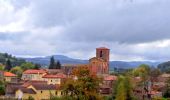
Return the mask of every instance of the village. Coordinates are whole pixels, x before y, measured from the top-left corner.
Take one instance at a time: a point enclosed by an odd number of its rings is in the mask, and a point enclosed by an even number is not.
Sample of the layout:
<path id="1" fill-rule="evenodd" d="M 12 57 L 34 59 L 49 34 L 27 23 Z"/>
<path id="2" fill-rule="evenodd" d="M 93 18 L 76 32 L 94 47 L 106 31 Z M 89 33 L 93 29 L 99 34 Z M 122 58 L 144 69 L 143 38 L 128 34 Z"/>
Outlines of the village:
<path id="1" fill-rule="evenodd" d="M 161 73 L 156 69 L 155 69 L 151 71 L 150 69 L 150 74 L 148 74 L 147 66 L 146 65 L 142 65 L 135 69 L 127 71 L 124 75 L 118 74 L 109 73 L 109 59 L 110 51 L 109 49 L 104 47 L 99 47 L 101 48 L 96 48 L 96 57 L 93 57 L 89 59 L 89 63 L 87 64 L 66 64 L 62 65 L 61 69 L 48 69 L 44 68 L 36 69 L 28 69 L 24 71 L 20 77 L 13 73 L 5 71 L 1 71 L 0 73 L 1 79 L 2 80 L 6 83 L 5 88 L 5 95 L 2 95 L 2 98 L 15 99 L 22 100 L 20 99 L 27 100 L 59 100 L 57 99 L 52 99 L 52 97 L 54 97 L 61 98 L 62 96 L 69 95 L 71 96 L 72 94 L 71 90 L 67 91 L 67 95 L 64 89 L 66 88 L 65 83 L 66 85 L 68 80 L 69 80 L 73 82 L 78 83 L 79 78 L 83 77 L 79 75 L 82 74 L 84 69 L 86 70 L 84 71 L 89 71 L 89 74 L 85 73 L 85 75 L 91 75 L 90 77 L 96 76 L 95 77 L 97 78 L 94 79 L 101 78 L 100 82 L 95 86 L 97 86 L 96 93 L 101 95 L 104 97 L 108 97 L 107 99 L 102 98 L 101 100 L 113 100 L 111 99 L 114 94 L 115 94 L 114 87 L 122 80 L 127 78 L 122 78 L 122 76 L 129 77 L 131 82 L 130 84 L 133 83 L 133 85 L 129 91 L 138 99 L 129 99 L 132 100 L 149 100 L 153 99 L 158 100 L 162 100 L 163 96 L 168 85 L 167 81 L 170 79 L 170 74 L 166 73 Z M 79 71 L 82 70 L 78 75 L 76 71 Z M 88 99 L 91 100 L 100 100 L 98 99 Z M 122 100 L 120 99 L 115 99 L 118 100 Z M 115 91 L 118 92 L 118 90 Z M 87 77 L 89 76 L 84 76 Z M 124 83 L 127 84 L 129 83 Z"/>

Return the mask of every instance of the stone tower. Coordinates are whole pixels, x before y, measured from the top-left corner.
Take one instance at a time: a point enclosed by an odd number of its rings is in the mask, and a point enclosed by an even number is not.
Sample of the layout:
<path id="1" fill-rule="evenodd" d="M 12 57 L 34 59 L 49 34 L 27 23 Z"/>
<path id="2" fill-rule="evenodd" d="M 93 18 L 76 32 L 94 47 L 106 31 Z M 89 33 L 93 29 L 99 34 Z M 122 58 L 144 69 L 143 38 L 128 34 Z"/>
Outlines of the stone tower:
<path id="1" fill-rule="evenodd" d="M 104 67 L 103 65 L 104 69 L 103 67 L 104 71 L 102 71 L 106 74 L 110 73 L 109 72 L 109 59 L 110 53 L 110 49 L 103 47 L 99 47 L 101 48 L 96 48 L 96 57 L 99 58 L 103 59 L 106 63 Z"/>

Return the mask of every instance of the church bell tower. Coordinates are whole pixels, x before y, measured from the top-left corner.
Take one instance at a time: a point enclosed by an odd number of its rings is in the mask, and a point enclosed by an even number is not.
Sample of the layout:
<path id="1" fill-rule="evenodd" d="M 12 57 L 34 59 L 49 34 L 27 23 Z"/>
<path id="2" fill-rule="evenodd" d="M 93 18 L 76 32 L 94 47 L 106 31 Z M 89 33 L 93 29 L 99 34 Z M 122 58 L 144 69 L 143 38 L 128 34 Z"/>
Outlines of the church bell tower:
<path id="1" fill-rule="evenodd" d="M 104 60 L 105 63 L 102 68 L 102 72 L 105 74 L 108 74 L 109 72 L 109 59 L 110 53 L 110 49 L 103 47 L 99 47 L 101 48 L 96 48 L 96 57 Z"/>

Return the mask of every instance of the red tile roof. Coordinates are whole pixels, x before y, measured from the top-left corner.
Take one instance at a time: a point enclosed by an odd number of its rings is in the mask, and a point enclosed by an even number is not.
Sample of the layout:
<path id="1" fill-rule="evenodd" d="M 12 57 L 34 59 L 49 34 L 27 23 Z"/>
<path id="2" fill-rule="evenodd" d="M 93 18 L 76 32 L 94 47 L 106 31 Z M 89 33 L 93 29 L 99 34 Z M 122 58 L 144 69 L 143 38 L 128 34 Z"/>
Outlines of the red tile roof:
<path id="1" fill-rule="evenodd" d="M 43 74 L 47 72 L 45 70 L 41 70 L 29 69 L 31 70 L 27 70 L 22 73 L 27 74 Z"/>
<path id="2" fill-rule="evenodd" d="M 95 49 L 105 49 L 110 50 L 108 48 L 104 47 L 100 47 Z"/>
<path id="3" fill-rule="evenodd" d="M 107 75 L 109 76 L 105 76 L 104 79 L 106 81 L 112 81 L 117 80 L 117 76 L 111 75 Z"/>
<path id="4" fill-rule="evenodd" d="M 62 73 L 59 73 L 54 75 L 52 74 L 47 74 L 44 76 L 42 77 L 45 78 L 66 78 L 66 75 Z"/>
<path id="5" fill-rule="evenodd" d="M 4 76 L 7 77 L 15 77 L 18 76 L 10 72 L 4 72 Z"/>

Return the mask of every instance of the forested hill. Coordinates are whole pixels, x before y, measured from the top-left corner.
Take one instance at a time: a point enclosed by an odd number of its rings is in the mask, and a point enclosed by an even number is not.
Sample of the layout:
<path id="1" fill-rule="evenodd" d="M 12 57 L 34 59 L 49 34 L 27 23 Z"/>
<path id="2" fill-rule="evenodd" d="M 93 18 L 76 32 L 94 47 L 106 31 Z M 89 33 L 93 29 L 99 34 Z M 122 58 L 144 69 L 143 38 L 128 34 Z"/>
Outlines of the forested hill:
<path id="1" fill-rule="evenodd" d="M 5 65 L 6 61 L 9 59 L 11 62 L 12 66 L 13 66 L 22 65 L 20 64 L 27 62 L 23 59 L 17 58 L 16 57 L 11 55 L 12 54 L 4 53 L 0 53 L 0 63 Z"/>
<path id="2" fill-rule="evenodd" d="M 170 61 L 169 61 L 162 63 L 158 65 L 158 67 L 162 72 L 166 72 L 170 73 Z"/>

